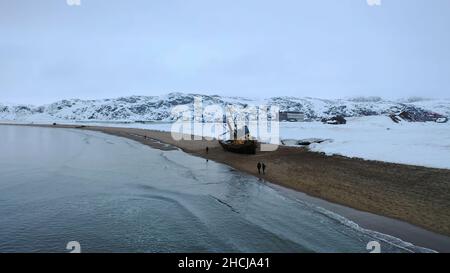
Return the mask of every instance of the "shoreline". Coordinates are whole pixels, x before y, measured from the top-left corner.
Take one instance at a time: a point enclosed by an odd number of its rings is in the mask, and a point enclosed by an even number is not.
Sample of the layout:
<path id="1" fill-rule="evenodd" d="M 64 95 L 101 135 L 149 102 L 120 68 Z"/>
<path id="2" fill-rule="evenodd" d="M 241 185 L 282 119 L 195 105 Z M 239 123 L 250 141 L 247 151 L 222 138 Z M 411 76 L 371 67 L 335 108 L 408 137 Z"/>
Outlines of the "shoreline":
<path id="1" fill-rule="evenodd" d="M 93 126 L 66 125 L 11 124 L 0 124 L 7 125 L 91 130 L 126 138 L 134 140 L 157 149 L 170 150 L 176 147 L 187 153 L 225 164 L 235 169 L 260 178 L 270 183 L 271 187 L 284 191 L 295 197 L 326 209 L 343 216 L 356 223 L 361 227 L 390 235 L 414 244 L 441 252 L 450 252 L 450 218 L 445 216 L 450 204 L 440 204 L 447 208 L 439 211 L 439 206 L 428 204 L 429 200 L 421 200 L 422 192 L 410 187 L 394 187 L 390 185 L 381 183 L 372 191 L 368 189 L 366 183 L 358 185 L 358 178 L 351 183 L 345 180 L 348 175 L 372 178 L 369 173 L 360 173 L 360 168 L 370 164 L 376 169 L 384 166 L 390 174 L 395 176 L 394 171 L 413 171 L 409 176 L 421 174 L 424 180 L 436 179 L 436 177 L 450 177 L 450 170 L 433 169 L 429 168 L 388 163 L 368 161 L 337 156 L 328 156 L 298 148 L 288 147 L 281 147 L 275 152 L 260 152 L 252 156 L 227 153 L 222 150 L 217 141 L 197 140 L 193 141 L 187 140 L 176 141 L 172 139 L 170 132 L 155 131 L 142 129 Z M 437 190 L 445 190 L 436 197 L 439 199 L 448 197 L 450 186 L 449 178 L 442 179 L 438 181 L 443 184 Z M 255 166 L 260 160 L 265 162 L 268 167 L 268 172 L 266 176 L 258 175 Z M 341 174 L 330 172 L 324 168 L 328 163 L 348 168 Z M 377 201 L 381 204 L 377 207 L 370 203 L 381 194 L 386 191 L 388 195 L 384 200 L 391 198 L 391 202 Z M 308 163 L 310 170 L 295 167 L 302 164 L 304 159 L 311 159 L 311 157 L 317 161 L 312 165 Z M 402 201 L 417 201 L 408 207 L 403 207 Z M 424 214 L 429 214 L 428 223 L 419 221 Z M 441 221 L 437 223 L 429 220 L 440 217 Z M 209 153 L 204 152 L 207 145 L 209 149 Z M 436 189 L 430 189 L 431 193 L 435 193 Z M 406 181 L 411 181 L 410 177 L 406 177 Z M 366 190 L 362 192 L 361 188 L 365 186 Z M 333 180 L 327 183 L 321 183 L 328 180 Z M 374 174 L 379 175 L 380 170 Z M 373 207 L 367 206 L 368 202 Z"/>

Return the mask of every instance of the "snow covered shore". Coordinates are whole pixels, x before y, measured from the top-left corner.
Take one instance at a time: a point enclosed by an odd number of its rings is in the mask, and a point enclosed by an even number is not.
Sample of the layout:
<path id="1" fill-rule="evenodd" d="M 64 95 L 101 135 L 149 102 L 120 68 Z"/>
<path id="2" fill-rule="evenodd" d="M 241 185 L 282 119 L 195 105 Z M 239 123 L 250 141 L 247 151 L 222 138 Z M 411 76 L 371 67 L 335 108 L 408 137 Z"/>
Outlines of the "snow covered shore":
<path id="1" fill-rule="evenodd" d="M 349 118 L 346 125 L 330 125 L 319 122 L 285 123 L 281 125 L 281 135 L 283 139 L 295 139 L 299 140 L 311 138 L 330 139 L 323 142 L 309 145 L 310 151 L 323 152 L 329 155 L 335 154 L 366 159 L 421 166 L 450 169 L 450 123 L 441 124 L 433 122 L 408 122 L 394 123 L 389 117 L 383 116 Z"/>

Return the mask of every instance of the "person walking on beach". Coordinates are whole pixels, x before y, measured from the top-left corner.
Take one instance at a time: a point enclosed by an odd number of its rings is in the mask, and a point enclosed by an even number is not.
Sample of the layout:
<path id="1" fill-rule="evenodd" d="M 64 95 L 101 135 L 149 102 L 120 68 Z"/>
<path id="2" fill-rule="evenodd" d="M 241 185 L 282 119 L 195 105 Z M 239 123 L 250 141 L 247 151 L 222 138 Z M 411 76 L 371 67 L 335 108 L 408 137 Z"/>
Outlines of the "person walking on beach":
<path id="1" fill-rule="evenodd" d="M 264 175 L 265 173 L 266 166 L 263 162 L 262 164 L 262 169 Z"/>
<path id="2" fill-rule="evenodd" d="M 209 147 L 207 145 L 206 150 L 206 154 L 210 153 L 209 152 Z"/>
<path id="3" fill-rule="evenodd" d="M 258 173 L 261 174 L 261 166 L 262 166 L 260 162 L 258 162 L 257 165 Z"/>

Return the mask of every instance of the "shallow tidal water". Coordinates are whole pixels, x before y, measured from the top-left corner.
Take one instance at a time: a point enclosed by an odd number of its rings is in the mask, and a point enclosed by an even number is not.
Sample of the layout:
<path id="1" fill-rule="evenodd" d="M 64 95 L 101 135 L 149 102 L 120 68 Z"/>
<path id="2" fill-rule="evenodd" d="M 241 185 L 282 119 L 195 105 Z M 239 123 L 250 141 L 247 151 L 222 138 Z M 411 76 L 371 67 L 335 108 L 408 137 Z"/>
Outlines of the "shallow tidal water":
<path id="1" fill-rule="evenodd" d="M 382 252 L 418 252 L 427 250 L 386 235 L 366 230 L 338 215 L 304 201 L 292 197 L 262 181 L 226 166 L 178 151 L 163 151 L 151 148 L 134 141 L 101 133 L 81 130 L 11 126 L 0 126 L 0 252 L 68 252 L 65 245 L 70 241 L 78 241 L 83 252 L 370 252 L 366 248 L 368 241 L 379 241 Z"/>

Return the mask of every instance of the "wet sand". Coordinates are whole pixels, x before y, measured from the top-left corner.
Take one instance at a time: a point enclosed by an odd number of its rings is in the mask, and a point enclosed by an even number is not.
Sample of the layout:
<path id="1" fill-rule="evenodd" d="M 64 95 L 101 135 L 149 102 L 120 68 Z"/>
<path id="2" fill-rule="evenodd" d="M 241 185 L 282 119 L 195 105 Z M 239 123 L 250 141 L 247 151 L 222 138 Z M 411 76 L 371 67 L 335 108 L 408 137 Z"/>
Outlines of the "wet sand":
<path id="1" fill-rule="evenodd" d="M 320 153 L 310 152 L 303 148 L 281 146 L 275 152 L 259 152 L 255 155 L 243 155 L 224 152 L 217 141 L 197 140 L 174 140 L 170 133 L 140 129 L 88 126 L 59 125 L 55 126 L 41 125 L 47 127 L 86 129 L 128 138 L 159 149 L 174 149 L 170 145 L 178 147 L 186 152 L 229 165 L 236 169 L 259 177 L 267 181 L 307 194 L 302 197 L 353 220 L 363 227 L 395 236 L 418 245 L 441 251 L 450 252 L 450 196 L 450 170 L 430 168 L 357 159 L 338 156 L 327 156 Z M 257 173 L 256 165 L 260 160 L 267 165 L 267 172 L 264 176 Z M 206 147 L 210 148 L 206 155 Z"/>

